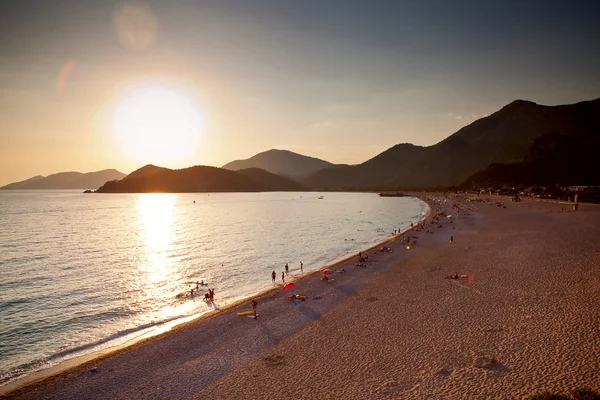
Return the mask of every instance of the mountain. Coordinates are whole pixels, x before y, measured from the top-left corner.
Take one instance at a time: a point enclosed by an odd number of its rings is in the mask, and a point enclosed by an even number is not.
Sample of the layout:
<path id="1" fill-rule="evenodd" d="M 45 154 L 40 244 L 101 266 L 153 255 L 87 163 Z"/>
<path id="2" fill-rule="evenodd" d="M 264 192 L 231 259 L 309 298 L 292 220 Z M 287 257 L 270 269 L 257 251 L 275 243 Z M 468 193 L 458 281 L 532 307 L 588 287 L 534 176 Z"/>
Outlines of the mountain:
<path id="1" fill-rule="evenodd" d="M 286 150 L 281 150 L 273 149 L 258 154 L 246 160 L 238 160 L 225 164 L 222 168 L 235 171 L 250 168 L 259 168 L 274 174 L 295 177 L 304 176 L 313 173 L 322 169 L 335 167 L 336 165 L 320 159 L 302 155 Z"/>
<path id="2" fill-rule="evenodd" d="M 122 178 L 126 175 L 114 169 L 109 169 L 100 171 L 87 173 L 73 172 L 63 172 L 50 175 L 46 177 L 40 176 L 36 176 L 26 180 L 9 184 L 0 188 L 6 190 L 11 189 L 15 190 L 20 189 L 96 189 L 108 181 Z"/>
<path id="3" fill-rule="evenodd" d="M 594 185 L 600 185 L 600 164 L 595 157 L 596 150 L 600 145 L 600 135 L 585 137 L 573 137 L 554 132 L 543 135 L 537 139 L 531 147 L 523 162 L 506 164 L 494 163 L 484 170 L 469 177 L 463 186 L 468 188 L 475 187 L 488 187 L 497 185 L 522 187 L 535 185 L 548 186 L 553 186 L 557 184 L 561 186 Z"/>
<path id="4" fill-rule="evenodd" d="M 597 118 L 600 113 L 600 99 L 570 105 L 552 106 L 543 106 L 529 101 L 519 100 L 513 102 L 487 117 L 480 119 L 465 127 L 433 146 L 423 147 L 406 144 L 396 145 L 362 164 L 334 169 L 330 168 L 315 172 L 303 180 L 311 189 L 328 190 L 393 188 L 411 188 L 459 185 L 472 175 L 485 169 L 495 162 L 505 164 L 523 162 L 536 140 L 546 134 L 558 132 L 562 135 L 585 143 L 589 137 L 597 137 L 599 125 Z"/>
<path id="5" fill-rule="evenodd" d="M 248 169 L 237 172 L 215 167 L 203 166 L 195 166 L 183 169 L 175 170 L 151 165 L 147 165 L 133 172 L 119 181 L 115 180 L 107 182 L 95 192 L 102 193 L 134 193 L 157 192 L 175 193 L 196 192 L 247 192 L 270 191 L 299 191 L 306 190 L 305 186 L 286 178 L 272 174 L 266 171 L 258 169 Z"/>
<path id="6" fill-rule="evenodd" d="M 237 172 L 246 176 L 256 182 L 259 182 L 272 190 L 281 191 L 298 191 L 309 190 L 305 185 L 279 175 L 273 174 L 262 169 L 256 168 L 249 168 L 237 171 Z"/>

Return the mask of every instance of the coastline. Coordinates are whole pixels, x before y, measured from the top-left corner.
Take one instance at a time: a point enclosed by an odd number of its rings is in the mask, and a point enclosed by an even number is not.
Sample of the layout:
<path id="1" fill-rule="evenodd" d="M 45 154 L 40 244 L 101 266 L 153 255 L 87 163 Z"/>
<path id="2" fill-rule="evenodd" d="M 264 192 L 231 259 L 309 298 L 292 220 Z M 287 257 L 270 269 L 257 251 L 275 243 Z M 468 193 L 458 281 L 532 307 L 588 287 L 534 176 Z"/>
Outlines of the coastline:
<path id="1" fill-rule="evenodd" d="M 275 289 L 259 300 L 257 320 L 236 316 L 235 312 L 222 312 L 5 395 L 5 398 L 34 399 L 129 399 L 144 398 L 197 399 L 264 398 L 273 399 L 372 398 L 518 398 L 546 390 L 565 393 L 578 386 L 599 390 L 600 318 L 600 208 L 582 205 L 577 212 L 564 211 L 560 204 L 527 202 L 510 203 L 507 198 L 490 197 L 505 204 L 507 208 L 490 203 L 465 203 L 474 210 L 461 213 L 452 223 L 440 217 L 442 227 L 425 225 L 435 233 L 416 232 L 419 244 L 407 252 L 398 241 L 388 244 L 395 251 L 373 255 L 368 268 L 354 267 L 352 262 L 340 265 L 347 272 L 335 275 L 334 284 L 323 283 L 315 273 L 297 281 L 294 291 L 308 296 L 308 301 L 294 304 L 284 298 L 289 292 Z M 456 271 L 470 274 L 471 279 L 443 279 Z M 242 302 L 237 309 L 248 310 Z"/>
<path id="2" fill-rule="evenodd" d="M 77 370 L 127 351 L 135 347 L 147 344 L 166 335 L 170 335 L 196 324 L 202 323 L 206 320 L 246 304 L 252 299 L 263 300 L 274 295 L 283 290 L 282 284 L 277 285 L 210 311 L 182 318 L 183 322 L 171 323 L 165 323 L 169 327 L 157 333 L 147 333 L 118 345 L 95 351 L 62 361 L 56 365 L 36 371 L 21 378 L 16 379 L 0 386 L 0 397 L 10 396 L 49 380 L 57 379 L 73 370 Z M 349 263 L 358 256 L 356 252 L 326 264 L 317 269 L 292 278 L 289 282 L 298 283 L 307 279 L 321 274 L 323 270 L 337 267 Z M 388 237 L 377 242 L 371 246 L 360 251 L 366 253 L 377 249 L 383 245 L 392 242 L 399 237 L 415 229 L 418 224 L 414 227 L 410 227 L 394 236 Z M 432 205 L 424 200 L 422 196 L 410 196 L 406 197 L 414 197 L 424 202 L 428 207 L 425 215 L 421 215 L 419 223 L 431 217 L 432 211 Z"/>

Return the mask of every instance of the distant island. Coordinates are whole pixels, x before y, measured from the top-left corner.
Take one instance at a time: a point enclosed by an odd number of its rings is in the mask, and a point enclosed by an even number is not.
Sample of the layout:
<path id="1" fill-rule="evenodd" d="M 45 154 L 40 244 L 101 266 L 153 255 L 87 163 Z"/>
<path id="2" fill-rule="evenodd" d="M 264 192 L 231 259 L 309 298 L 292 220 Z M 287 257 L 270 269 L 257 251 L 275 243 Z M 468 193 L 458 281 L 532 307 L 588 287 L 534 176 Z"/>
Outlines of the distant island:
<path id="1" fill-rule="evenodd" d="M 0 187 L 0 190 L 7 190 L 48 189 L 94 189 L 98 188 L 108 181 L 116 179 L 121 179 L 127 175 L 114 169 L 107 169 L 105 170 L 87 173 L 75 172 L 63 172 L 54 174 L 47 176 L 36 176 L 20 182 L 16 182 Z"/>
<path id="2" fill-rule="evenodd" d="M 147 165 L 118 180 L 108 181 L 95 192 L 100 193 L 135 193 L 158 192 L 178 193 L 193 192 L 249 192 L 272 191 L 303 191 L 309 189 L 304 185 L 287 178 L 273 174 L 257 168 L 251 168 L 238 171 L 232 171 L 220 168 L 207 166 L 197 166 L 175 170 L 151 165 Z"/>

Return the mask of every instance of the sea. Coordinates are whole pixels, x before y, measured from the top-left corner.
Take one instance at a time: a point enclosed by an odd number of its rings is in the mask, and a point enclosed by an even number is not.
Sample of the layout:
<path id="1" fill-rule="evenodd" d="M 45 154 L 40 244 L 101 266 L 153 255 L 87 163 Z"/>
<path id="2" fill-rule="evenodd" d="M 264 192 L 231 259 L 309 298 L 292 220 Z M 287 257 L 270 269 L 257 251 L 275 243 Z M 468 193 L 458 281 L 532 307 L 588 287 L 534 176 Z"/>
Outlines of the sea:
<path id="1" fill-rule="evenodd" d="M 422 219 L 429 207 L 414 197 L 380 197 L 375 193 L 323 193 L 311 192 L 144 194 L 84 194 L 79 191 L 60 190 L 50 191 L 0 191 L 0 385 L 77 357 L 132 343 L 139 339 L 164 332 L 176 325 L 281 284 L 285 263 L 289 266 L 287 282 L 391 238 L 393 230 L 403 231 Z M 215 290 L 214 302 L 203 301 L 209 287 Z M 207 282 L 190 296 L 198 281 Z M 271 279 L 272 270 L 277 274 L 276 284 Z"/>

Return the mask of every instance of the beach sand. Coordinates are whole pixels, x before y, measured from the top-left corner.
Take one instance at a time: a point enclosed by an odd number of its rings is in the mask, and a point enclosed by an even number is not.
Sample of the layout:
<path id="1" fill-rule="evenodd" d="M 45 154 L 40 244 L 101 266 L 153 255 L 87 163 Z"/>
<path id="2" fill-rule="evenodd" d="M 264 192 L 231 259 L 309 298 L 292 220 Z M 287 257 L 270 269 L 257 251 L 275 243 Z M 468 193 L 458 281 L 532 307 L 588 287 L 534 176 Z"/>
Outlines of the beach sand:
<path id="1" fill-rule="evenodd" d="M 441 229 L 429 223 L 425 226 L 436 233 L 410 232 L 410 236 L 419 236 L 417 245 L 408 250 L 397 240 L 389 244 L 394 252 L 373 254 L 370 250 L 368 268 L 355 267 L 356 259 L 335 266 L 334 283 L 322 282 L 318 273 L 296 281 L 296 287 L 288 291 L 276 290 L 259 298 L 258 319 L 236 316 L 236 312 L 249 310 L 249 304 L 242 304 L 54 376 L 5 395 L 14 399 L 290 399 L 438 398 L 451 399 L 478 398 L 519 398 L 541 390 L 567 391 L 581 385 L 600 390 L 600 207 L 582 204 L 576 213 L 562 204 L 526 200 L 520 203 L 507 202 L 507 209 L 484 203 L 466 203 L 475 210 L 460 213 L 452 224 L 443 216 Z M 308 296 L 308 301 L 293 304 L 284 297 L 294 292 Z M 455 272 L 472 275 L 472 279 L 443 279 Z M 508 198 L 492 198 L 506 203 Z"/>

